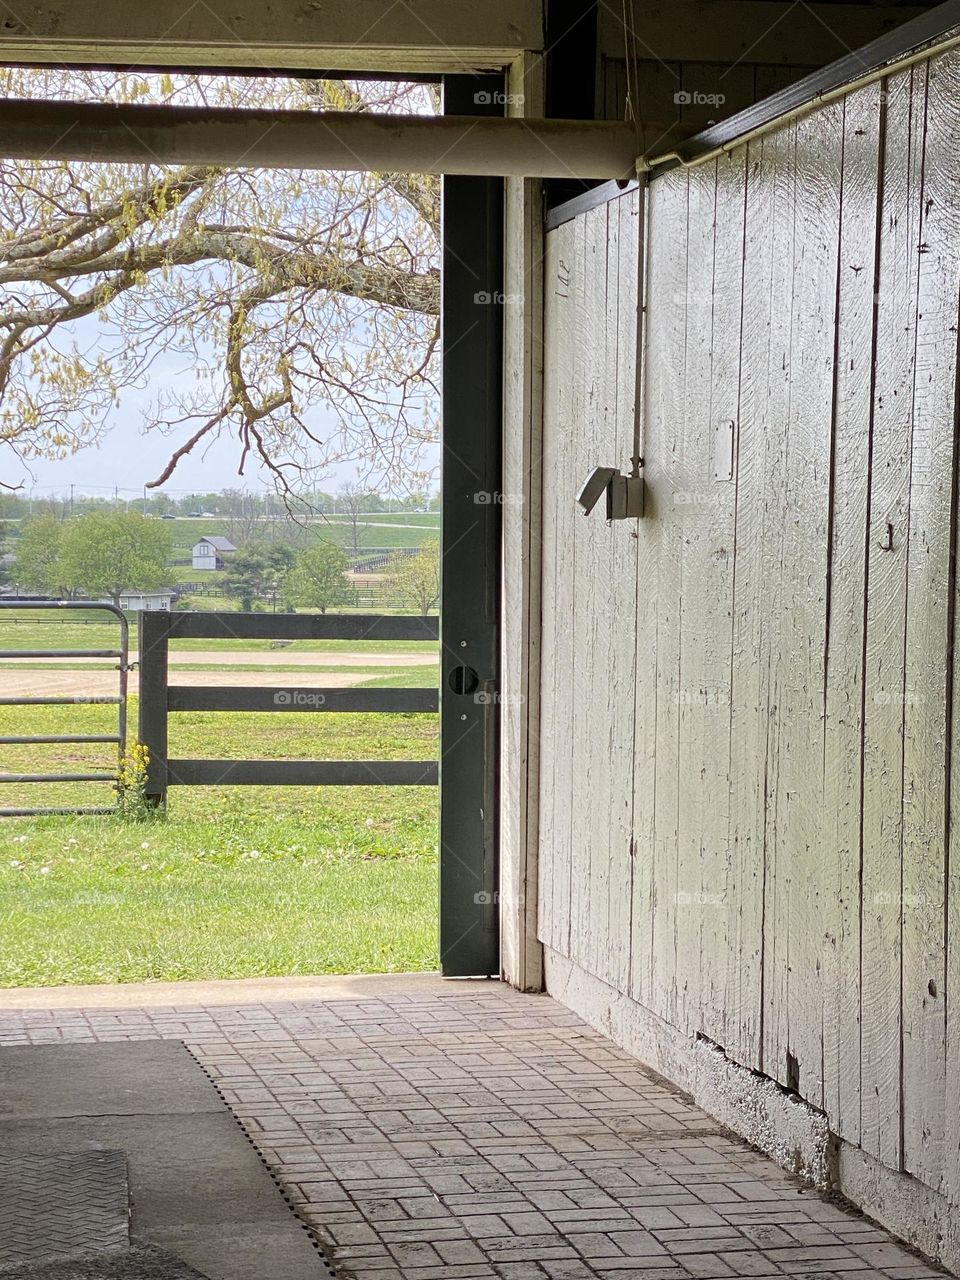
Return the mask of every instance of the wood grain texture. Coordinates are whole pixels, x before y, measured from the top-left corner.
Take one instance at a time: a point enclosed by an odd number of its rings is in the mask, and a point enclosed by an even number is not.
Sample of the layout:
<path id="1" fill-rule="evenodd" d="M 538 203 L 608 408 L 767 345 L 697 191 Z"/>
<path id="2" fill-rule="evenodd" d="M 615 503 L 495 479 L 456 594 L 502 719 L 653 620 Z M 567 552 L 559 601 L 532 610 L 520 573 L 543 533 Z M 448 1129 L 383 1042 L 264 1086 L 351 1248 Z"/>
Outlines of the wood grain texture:
<path id="1" fill-rule="evenodd" d="M 862 903 L 862 991 L 861 1146 L 883 1162 L 898 1168 L 901 1158 L 901 944 L 903 727 L 906 588 L 906 538 L 909 516 L 909 475 L 917 295 L 917 190 L 919 175 L 913 72 L 892 76 L 887 85 L 881 235 L 877 283 L 877 319 L 873 421 L 865 664 L 864 780 Z"/>
<path id="2" fill-rule="evenodd" d="M 603 731 L 609 758 L 607 908 L 604 940 L 600 944 L 601 972 L 617 990 L 625 990 L 629 982 L 634 860 L 635 726 L 637 571 L 638 554 L 637 521 L 611 525 L 607 531 L 610 562 L 609 624 L 604 639 L 610 715 Z M 636 410 L 638 315 L 640 283 L 640 229 L 643 203 L 638 190 L 608 205 L 609 247 L 605 369 L 613 387 L 610 446 L 613 463 L 627 472 L 633 453 Z"/>
<path id="3" fill-rule="evenodd" d="M 639 196 L 636 192 L 594 210 L 548 237 L 548 279 L 554 281 L 546 328 L 549 375 L 545 385 L 545 504 L 554 525 L 545 531 L 543 714 L 544 807 L 550 786 L 551 890 L 543 884 L 541 937 L 593 974 L 628 981 L 632 863 L 634 670 L 637 544 L 630 525 L 606 523 L 601 509 L 584 519 L 573 500 L 586 473 L 596 465 L 629 466 L 633 439 L 639 236 Z"/>
<path id="4" fill-rule="evenodd" d="M 824 920 L 823 994 L 824 1107 L 833 1130 L 855 1144 L 860 1137 L 860 859 L 861 853 L 864 611 L 870 433 L 881 90 L 879 84 L 848 98 L 843 105 L 843 189 L 840 215 L 833 423 L 833 507 L 830 539 L 831 593 L 826 649 L 826 678 L 823 753 L 823 898 Z"/>
<path id="5" fill-rule="evenodd" d="M 784 216 L 779 261 L 791 264 L 793 288 L 785 348 L 775 350 L 770 373 L 780 387 L 780 354 L 787 374 L 780 546 L 781 602 L 774 628 L 772 729 L 776 762 L 774 804 L 776 819 L 767 848 L 776 868 L 767 878 L 765 956 L 771 957 L 764 1024 L 768 1032 L 765 1060 L 767 1072 L 821 1109 L 823 1104 L 823 980 L 825 888 L 822 822 L 822 757 L 829 552 L 831 441 L 842 142 L 842 105 L 835 104 L 797 123 L 787 161 L 794 178 L 793 227 Z M 770 416 L 767 430 L 776 431 L 776 417 Z"/>
<path id="6" fill-rule="evenodd" d="M 625 465 L 623 324 L 630 311 L 624 225 L 627 199 L 578 218 L 564 243 L 573 257 L 567 332 L 548 353 L 548 387 L 565 387 L 592 424 L 591 448 L 557 438 L 548 459 L 557 528 L 548 533 L 554 692 L 548 728 L 553 775 L 555 846 L 567 878 L 552 900 L 550 932 L 582 967 L 690 1036 L 702 1035 L 826 1113 L 833 1132 L 960 1204 L 960 859 L 951 855 L 953 815 L 960 811 L 955 644 L 958 609 L 958 313 L 960 305 L 960 54 L 952 52 L 864 87 L 702 167 L 655 176 L 647 197 L 642 425 L 648 509 L 630 545 L 602 522 L 571 527 L 562 495 L 581 463 Z M 635 611 L 614 617 L 635 568 Z M 584 331 L 606 316 L 603 350 Z M 632 796 L 620 785 L 632 752 Z M 633 856 L 623 861 L 623 834 L 632 828 Z M 562 681 L 570 678 L 573 706 L 562 704 Z"/>
<path id="7" fill-rule="evenodd" d="M 946 1001 L 949 995 L 946 959 L 946 879 L 948 864 L 948 745 L 952 722 L 948 709 L 948 653 L 953 640 L 951 600 L 955 477 L 956 473 L 957 301 L 960 290 L 960 181 L 957 174 L 956 143 L 960 135 L 960 63 L 955 54 L 932 64 L 927 86 L 922 66 L 914 74 L 914 92 L 918 107 L 927 88 L 922 130 L 922 188 L 919 192 L 918 286 L 907 568 L 904 735 L 902 1050 L 904 1167 L 934 1189 L 949 1189 L 944 1160 L 945 1107 L 956 1113 L 960 1101 L 947 1093 Z"/>
<path id="8" fill-rule="evenodd" d="M 781 725 L 781 702 L 789 700 L 783 683 L 790 673 L 781 660 L 792 588 L 784 568 L 793 532 L 788 526 L 790 440 L 788 432 L 795 290 L 803 283 L 794 277 L 797 187 L 794 171 L 797 126 L 792 123 L 764 140 L 764 162 L 771 194 L 770 226 L 762 231 L 770 237 L 770 260 L 762 285 L 769 290 L 770 303 L 760 427 L 765 443 L 761 486 L 764 514 L 759 595 L 751 604 L 762 616 L 759 657 L 766 681 L 762 688 L 761 714 L 764 733 L 763 773 L 765 778 L 763 928 L 763 1036 L 761 1048 L 764 1073 L 788 1084 L 790 931 L 789 898 L 792 852 L 788 843 L 789 815 L 782 810 L 789 798 L 780 780 L 782 738 L 790 725 Z M 760 229 L 747 227 L 748 238 Z"/>
<path id="9" fill-rule="evenodd" d="M 563 468 L 564 421 L 569 415 L 570 356 L 573 338 L 570 275 L 576 227 L 570 222 L 546 237 L 544 281 L 545 299 L 544 353 L 543 501 L 541 661 L 541 742 L 538 901 L 538 936 L 542 942 L 561 952 L 565 947 L 569 888 L 569 844 L 563 841 L 563 821 L 569 806 L 557 789 L 561 779 L 561 746 L 569 740 L 569 727 L 564 721 L 565 707 L 560 698 L 564 676 L 560 663 L 560 630 L 564 623 L 557 613 L 557 600 L 565 554 L 560 532 Z"/>
<path id="10" fill-rule="evenodd" d="M 688 175 L 680 171 L 651 187 L 650 234 L 658 249 L 648 260 L 658 260 L 658 271 L 648 296 L 649 330 L 646 365 L 651 453 L 658 461 L 653 477 L 662 566 L 657 595 L 657 634 L 653 658 L 656 672 L 653 813 L 651 896 L 649 928 L 651 957 L 650 1007 L 663 1018 L 680 1026 L 678 967 L 679 926 L 687 892 L 681 881 L 678 842 L 681 795 L 680 759 L 681 685 L 681 649 L 683 498 L 686 490 L 686 426 L 684 415 L 688 311 L 687 272 L 688 236 Z M 640 651 L 638 661 L 649 662 L 651 658 Z"/>
<path id="11" fill-rule="evenodd" d="M 766 430 L 768 369 L 770 362 L 770 328 L 775 304 L 770 278 L 774 248 L 774 154 L 767 139 L 759 139 L 746 149 L 745 233 L 742 254 L 743 285 L 732 602 L 731 719 L 730 741 L 731 811 L 728 837 L 738 886 L 735 944 L 727 958 L 727 989 L 734 1008 L 728 1012 L 728 1035 L 743 1064 L 759 1070 L 762 1066 L 763 988 L 763 927 L 765 900 L 765 865 L 769 676 L 767 607 L 771 602 L 764 554 L 769 524 L 777 510 L 776 499 L 768 499 L 770 438 Z"/>
<path id="12" fill-rule="evenodd" d="M 542 949 L 536 938 L 539 798 L 539 725 L 542 510 L 543 257 L 544 247 L 542 183 L 516 178 L 505 181 L 504 278 L 522 282 L 521 296 L 504 309 L 504 403 L 502 477 L 504 494 L 510 497 L 501 510 L 503 551 L 500 667 L 501 725 L 500 833 L 501 971 L 505 980 L 522 990 L 542 990 Z M 528 54 L 513 61 L 509 74 L 509 114 L 524 116 L 543 114 L 542 61 Z"/>
<path id="13" fill-rule="evenodd" d="M 735 919 L 729 858 L 731 607 L 734 501 L 733 431 L 739 386 L 740 256 L 743 239 L 743 197 L 736 173 L 743 165 L 743 158 L 724 159 L 725 179 L 719 183 L 717 165 L 706 166 L 690 174 L 688 193 L 687 337 L 683 413 L 686 437 L 682 460 L 682 489 L 675 494 L 681 531 L 680 572 L 681 576 L 679 898 L 677 912 L 679 1016 L 684 1029 L 726 1044 L 726 980 L 731 924 Z"/>
<path id="14" fill-rule="evenodd" d="M 714 438 L 708 442 L 711 461 L 708 477 L 710 526 L 705 549 L 709 588 L 706 625 L 713 654 L 706 681 L 717 728 L 704 761 L 707 813 L 703 822 L 705 844 L 702 892 L 710 895 L 709 910 L 700 917 L 701 1031 L 738 1058 L 748 1057 L 755 1037 L 742 1029 L 759 1003 L 750 967 L 743 963 L 743 932 L 759 938 L 759 876 L 750 891 L 750 868 L 738 866 L 736 839 L 730 839 L 734 828 L 732 754 L 734 615 L 733 611 L 736 537 L 737 459 L 740 408 L 747 153 L 745 149 L 718 159 L 716 168 L 715 229 L 711 363 L 710 427 Z M 729 479 L 726 468 L 729 447 Z"/>
<path id="15" fill-rule="evenodd" d="M 641 353 L 640 427 L 645 483 L 645 517 L 638 522 L 635 631 L 635 682 L 633 837 L 629 995 L 650 1008 L 653 1001 L 653 935 L 657 753 L 656 738 L 658 711 L 657 661 L 663 505 L 665 500 L 665 478 L 661 460 L 661 415 L 657 410 L 656 380 L 650 376 L 657 353 L 650 353 L 650 333 L 659 327 L 661 301 L 666 298 L 662 277 L 668 266 L 664 256 L 648 252 L 657 215 L 655 207 L 661 186 L 647 190 L 641 233 L 645 257 L 644 290 L 640 303 L 644 313 L 644 349 Z"/>
<path id="16" fill-rule="evenodd" d="M 605 943 L 601 922 L 605 922 L 609 868 L 607 860 L 608 802 L 605 784 L 609 765 L 598 739 L 609 719 L 608 689 L 598 665 L 601 633 L 610 625 L 606 593 L 597 576 L 605 573 L 605 526 L 599 509 L 590 519 L 577 510 L 574 499 L 579 484 L 593 466 L 605 463 L 609 430 L 608 386 L 604 374 L 608 256 L 607 251 L 607 206 L 599 206 L 580 219 L 575 272 L 580 300 L 576 321 L 573 416 L 568 425 L 572 462 L 566 476 L 563 496 L 572 514 L 572 537 L 566 546 L 572 555 L 572 593 L 568 624 L 571 653 L 569 690 L 572 755 L 570 802 L 572 828 L 571 931 L 568 954 L 590 973 L 597 973 L 598 951 Z"/>

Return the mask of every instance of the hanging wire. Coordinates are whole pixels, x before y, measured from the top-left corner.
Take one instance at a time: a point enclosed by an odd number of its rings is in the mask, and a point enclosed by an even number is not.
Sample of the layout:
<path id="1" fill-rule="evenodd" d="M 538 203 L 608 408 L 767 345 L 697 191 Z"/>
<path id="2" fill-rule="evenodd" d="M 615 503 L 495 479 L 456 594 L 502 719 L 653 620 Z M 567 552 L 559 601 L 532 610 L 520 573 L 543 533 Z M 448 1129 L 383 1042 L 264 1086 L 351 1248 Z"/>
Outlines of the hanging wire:
<path id="1" fill-rule="evenodd" d="M 625 71 L 627 86 L 626 98 L 624 105 L 624 120 L 635 123 L 639 153 L 642 149 L 644 124 L 640 102 L 639 83 L 639 62 L 636 41 L 633 35 L 635 22 L 634 0 L 622 0 L 622 15 Z"/>

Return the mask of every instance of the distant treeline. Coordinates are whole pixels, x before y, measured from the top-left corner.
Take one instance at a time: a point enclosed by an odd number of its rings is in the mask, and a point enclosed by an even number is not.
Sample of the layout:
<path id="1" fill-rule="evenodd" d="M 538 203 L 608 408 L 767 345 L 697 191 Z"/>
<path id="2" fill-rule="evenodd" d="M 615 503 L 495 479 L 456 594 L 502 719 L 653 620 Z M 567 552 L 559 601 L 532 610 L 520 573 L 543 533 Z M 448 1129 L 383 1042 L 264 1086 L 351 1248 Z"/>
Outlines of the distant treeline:
<path id="1" fill-rule="evenodd" d="M 151 516 L 173 515 L 182 517 L 208 515 L 237 519 L 288 519 L 292 512 L 302 514 L 396 514 L 440 511 L 440 494 L 423 492 L 393 497 L 374 492 L 328 493 L 317 489 L 293 499 L 272 493 L 254 494 L 247 491 L 229 490 L 172 496 L 162 494 L 139 496 L 113 496 L 93 497 L 79 493 L 41 496 L 24 492 L 0 492 L 0 520 L 21 520 L 33 515 L 46 515 L 61 519 L 110 508 L 130 509 Z"/>

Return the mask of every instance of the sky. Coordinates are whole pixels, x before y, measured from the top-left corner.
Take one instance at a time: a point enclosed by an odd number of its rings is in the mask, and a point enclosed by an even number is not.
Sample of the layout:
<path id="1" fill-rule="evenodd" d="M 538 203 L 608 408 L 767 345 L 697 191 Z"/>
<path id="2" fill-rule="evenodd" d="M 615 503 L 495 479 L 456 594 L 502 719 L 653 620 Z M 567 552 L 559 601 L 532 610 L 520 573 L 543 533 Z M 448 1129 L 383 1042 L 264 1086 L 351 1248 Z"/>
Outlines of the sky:
<path id="1" fill-rule="evenodd" d="M 119 407 L 112 411 L 98 442 L 62 459 L 35 458 L 20 464 L 8 454 L 0 454 L 0 483 L 20 486 L 23 493 L 41 497 L 76 494 L 104 495 L 115 491 L 126 498 L 139 493 L 163 471 L 175 449 L 196 429 L 196 421 L 175 435 L 142 429 L 151 405 L 166 388 L 181 388 L 194 380 L 194 368 L 184 365 L 184 353 L 172 351 L 152 361 L 147 387 L 124 389 Z M 179 494 L 234 489 L 269 491 L 275 487 L 273 475 L 249 456 L 242 476 L 238 473 L 242 446 L 228 428 L 220 438 L 213 438 L 181 461 L 167 484 L 151 493 Z M 115 343 L 119 335 L 108 319 L 104 330 L 95 316 L 56 331 L 61 349 L 68 338 L 77 337 L 79 349 L 96 350 L 98 340 Z M 108 90 L 83 84 L 48 82 L 50 72 L 36 72 L 42 83 L 39 91 L 30 79 L 19 89 L 43 96 L 97 96 L 102 92 L 127 94 L 123 87 Z M 354 463 L 342 463 L 311 476 L 314 486 L 335 492 L 342 484 L 367 477 Z M 322 407 L 305 410 L 311 429 L 321 438 L 333 436 L 334 414 L 329 414 L 329 430 Z M 145 77 L 149 94 L 162 101 L 175 90 L 161 83 L 166 77 Z M 176 78 L 176 91 L 196 101 L 194 77 Z M 277 92 L 274 81 L 263 87 L 246 80 L 240 83 L 245 92 Z M 382 109 L 377 99 L 378 86 L 360 86 L 374 109 Z M 406 110 L 432 111 L 431 103 L 414 98 L 406 104 Z M 420 466 L 438 467 L 439 448 L 431 448 Z M 204 82 L 207 93 L 211 84 L 231 86 L 234 82 Z M 398 494 L 405 480 L 398 478 Z"/>
<path id="2" fill-rule="evenodd" d="M 76 495 L 102 496 L 116 494 L 123 499 L 142 494 L 144 487 L 162 473 L 172 454 L 195 428 L 187 427 L 178 434 L 166 435 L 157 430 L 145 431 L 142 425 L 150 402 L 165 386 L 174 386 L 192 373 L 183 367 L 182 355 L 159 356 L 151 365 L 149 386 L 124 390 L 120 408 L 112 411 L 100 442 L 63 459 L 32 459 L 22 466 L 10 466 L 9 456 L 2 459 L 2 480 L 7 484 L 21 484 L 23 494 L 39 497 L 66 496 L 73 490 Z M 271 474 L 248 457 L 242 477 L 238 473 L 241 449 L 238 440 L 228 431 L 181 460 L 169 482 L 159 489 L 146 490 L 148 495 L 167 493 L 173 496 L 233 489 L 270 492 L 275 488 Z M 357 479 L 357 469 L 354 463 L 343 463 L 316 475 L 316 487 L 331 492 Z"/>

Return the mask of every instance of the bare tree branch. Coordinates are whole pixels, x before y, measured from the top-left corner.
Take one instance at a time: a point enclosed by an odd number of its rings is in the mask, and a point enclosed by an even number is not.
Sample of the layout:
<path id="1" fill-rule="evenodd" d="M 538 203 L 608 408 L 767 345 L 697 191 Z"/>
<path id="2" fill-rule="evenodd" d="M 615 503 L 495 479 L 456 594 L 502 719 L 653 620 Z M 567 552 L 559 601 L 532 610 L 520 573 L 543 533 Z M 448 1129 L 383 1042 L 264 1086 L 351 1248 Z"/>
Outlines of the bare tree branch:
<path id="1" fill-rule="evenodd" d="M 87 165 L 40 161 L 0 163 L 0 441 L 18 457 L 61 456 L 98 438 L 130 390 L 155 387 L 142 427 L 186 434 L 155 483 L 164 483 L 193 448 L 227 430 L 237 437 L 239 470 L 253 455 L 283 489 L 297 473 L 347 459 L 374 467 L 416 466 L 436 431 L 435 365 L 439 310 L 439 180 L 432 176 L 231 170 L 206 166 L 164 171 L 159 166 Z M 415 110 L 436 109 L 426 91 L 392 86 L 371 93 L 344 81 L 238 82 L 223 78 L 0 68 L 0 92 L 62 96 L 244 103 L 312 104 L 321 109 L 396 109 L 406 94 Z M 180 362 L 183 377 L 154 382 L 157 356 Z"/>

